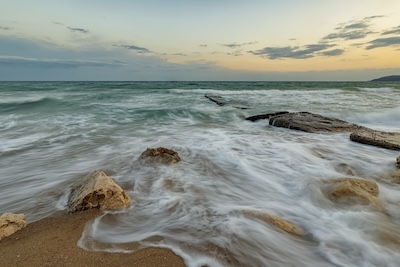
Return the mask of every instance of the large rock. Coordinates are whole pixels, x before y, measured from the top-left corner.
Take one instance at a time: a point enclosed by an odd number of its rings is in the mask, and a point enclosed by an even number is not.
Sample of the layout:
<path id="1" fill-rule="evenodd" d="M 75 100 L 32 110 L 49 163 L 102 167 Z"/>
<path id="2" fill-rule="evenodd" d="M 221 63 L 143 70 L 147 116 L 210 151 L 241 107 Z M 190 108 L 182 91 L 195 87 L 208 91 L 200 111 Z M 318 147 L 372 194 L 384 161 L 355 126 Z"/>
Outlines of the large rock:
<path id="1" fill-rule="evenodd" d="M 269 224 L 271 224 L 277 227 L 286 232 L 291 234 L 300 236 L 304 236 L 304 233 L 302 229 L 292 223 L 289 222 L 277 216 L 271 215 L 263 212 L 250 210 L 243 210 L 242 212 L 245 216 L 255 218 L 263 221 Z"/>
<path id="2" fill-rule="evenodd" d="M 294 113 L 286 113 L 274 116 L 269 119 L 269 124 L 274 126 L 287 128 L 301 131 L 313 133 L 326 132 L 350 132 L 361 129 L 366 129 L 365 127 L 334 118 L 327 117 L 307 112 L 296 112 Z"/>
<path id="3" fill-rule="evenodd" d="M 245 118 L 247 120 L 249 120 L 253 122 L 264 119 L 270 119 L 270 118 L 275 116 L 290 113 L 286 111 L 281 111 L 279 112 L 268 113 L 256 115 Z"/>
<path id="4" fill-rule="evenodd" d="M 395 171 L 392 176 L 392 181 L 393 183 L 397 183 L 400 184 L 400 169 L 396 171 Z"/>
<path id="5" fill-rule="evenodd" d="M 0 216 L 0 240 L 4 238 L 13 234 L 19 230 L 25 227 L 26 227 L 25 217 L 26 216 L 22 214 L 4 213 L 4 214 Z"/>
<path id="6" fill-rule="evenodd" d="M 220 106 L 231 106 L 235 108 L 242 109 L 249 109 L 249 107 L 236 102 L 233 102 L 222 97 L 221 96 L 205 95 L 206 98 Z"/>
<path id="7" fill-rule="evenodd" d="M 79 181 L 77 183 L 73 188 L 68 201 L 68 208 L 69 212 L 80 211 L 93 208 L 104 210 L 117 210 L 122 209 L 128 206 L 130 202 L 130 198 L 119 185 L 118 185 L 109 177 L 104 172 L 97 170 L 90 173 Z"/>
<path id="8" fill-rule="evenodd" d="M 149 148 L 140 155 L 140 159 L 145 159 L 154 162 L 166 164 L 173 164 L 179 162 L 180 160 L 178 153 L 172 150 L 167 148 L 160 147 L 158 148 Z"/>
<path id="9" fill-rule="evenodd" d="M 372 205 L 375 207 L 380 209 L 383 208 L 383 204 L 381 200 L 377 197 L 379 194 L 379 187 L 374 181 L 366 179 L 360 178 L 338 178 L 324 181 L 323 191 L 328 197 L 328 198 L 337 203 L 342 204 L 354 205 L 355 204 L 368 205 Z"/>
<path id="10" fill-rule="evenodd" d="M 400 156 L 396 158 L 396 165 L 399 169 L 400 168 Z"/>
<path id="11" fill-rule="evenodd" d="M 385 148 L 389 149 L 398 150 L 400 149 L 400 133 L 393 132 L 371 131 L 373 130 L 368 131 L 364 130 L 365 131 L 359 131 L 353 132 L 350 136 L 350 140 L 361 143 L 376 146 Z"/>

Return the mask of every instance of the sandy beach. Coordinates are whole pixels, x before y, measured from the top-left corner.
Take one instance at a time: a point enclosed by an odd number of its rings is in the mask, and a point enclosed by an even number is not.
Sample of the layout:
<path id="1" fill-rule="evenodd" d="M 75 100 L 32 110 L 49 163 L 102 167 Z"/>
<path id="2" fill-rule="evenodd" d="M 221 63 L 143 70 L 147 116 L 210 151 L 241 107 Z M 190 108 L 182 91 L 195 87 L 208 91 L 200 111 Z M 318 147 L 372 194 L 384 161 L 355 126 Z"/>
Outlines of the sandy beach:
<path id="1" fill-rule="evenodd" d="M 89 266 L 139 266 L 143 267 L 150 266 L 177 266 L 185 266 L 183 260 L 168 249 L 156 248 L 145 248 L 129 254 L 100 252 L 91 252 L 85 251 L 77 247 L 77 242 L 81 236 L 85 223 L 101 213 L 97 210 L 84 211 L 71 214 L 61 212 L 53 216 L 30 224 L 25 228 L 14 234 L 0 241 L 0 266 Z"/>

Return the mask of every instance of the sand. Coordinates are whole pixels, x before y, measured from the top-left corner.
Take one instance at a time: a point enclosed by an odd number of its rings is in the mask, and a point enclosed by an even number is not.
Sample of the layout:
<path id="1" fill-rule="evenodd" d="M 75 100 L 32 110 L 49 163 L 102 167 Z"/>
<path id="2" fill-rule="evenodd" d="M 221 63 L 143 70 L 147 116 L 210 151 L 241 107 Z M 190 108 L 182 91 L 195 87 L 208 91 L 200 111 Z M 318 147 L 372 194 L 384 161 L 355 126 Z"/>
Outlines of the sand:
<path id="1" fill-rule="evenodd" d="M 179 267 L 185 265 L 182 259 L 171 251 L 167 249 L 159 248 L 147 248 L 141 249 L 133 253 L 124 254 L 120 253 L 94 252 L 85 251 L 77 247 L 77 242 L 81 236 L 85 223 L 101 213 L 97 210 L 89 210 L 91 211 L 77 212 L 72 214 L 62 213 L 56 215 L 30 224 L 25 228 L 14 234 L 0 241 L 0 266 L 7 266 L 86 266 L 134 266 L 147 267 L 154 266 L 165 267 L 174 266 Z"/>

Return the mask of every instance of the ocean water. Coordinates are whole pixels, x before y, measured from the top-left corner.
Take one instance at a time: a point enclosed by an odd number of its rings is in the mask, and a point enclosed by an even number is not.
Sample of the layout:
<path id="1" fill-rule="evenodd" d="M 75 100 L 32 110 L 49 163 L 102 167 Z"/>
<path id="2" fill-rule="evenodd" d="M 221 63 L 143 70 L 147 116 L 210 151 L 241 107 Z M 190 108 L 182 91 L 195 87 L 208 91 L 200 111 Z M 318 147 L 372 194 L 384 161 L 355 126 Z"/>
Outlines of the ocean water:
<path id="1" fill-rule="evenodd" d="M 338 118 L 372 128 L 389 131 L 400 131 L 400 83 L 266 82 L 0 82 L 0 212 L 26 213 L 28 222 L 39 220 L 65 208 L 69 191 L 75 181 L 96 169 L 104 170 L 122 186 L 134 201 L 125 211 L 105 213 L 87 226 L 78 245 L 84 249 L 126 253 L 143 246 L 157 246 L 170 248 L 184 259 L 188 266 L 400 266 L 400 186 L 389 182 L 398 152 L 351 142 L 348 133 L 330 134 L 313 134 L 270 126 L 267 119 L 252 123 L 243 119 L 247 116 L 276 111 L 307 111 Z M 346 176 L 337 168 L 343 162 L 353 167 L 361 177 L 370 178 L 378 183 L 386 211 L 379 211 L 368 206 L 340 206 L 331 202 L 321 191 L 321 181 Z M 169 147 L 180 154 L 182 161 L 172 166 L 145 165 L 137 159 L 147 147 Z M 258 219 L 243 216 L 243 210 L 259 211 L 280 217 L 294 223 L 304 230 L 305 238 L 295 237 Z M 219 106 L 205 98 L 205 94 L 218 95 L 251 108 L 242 110 L 227 106 Z"/>

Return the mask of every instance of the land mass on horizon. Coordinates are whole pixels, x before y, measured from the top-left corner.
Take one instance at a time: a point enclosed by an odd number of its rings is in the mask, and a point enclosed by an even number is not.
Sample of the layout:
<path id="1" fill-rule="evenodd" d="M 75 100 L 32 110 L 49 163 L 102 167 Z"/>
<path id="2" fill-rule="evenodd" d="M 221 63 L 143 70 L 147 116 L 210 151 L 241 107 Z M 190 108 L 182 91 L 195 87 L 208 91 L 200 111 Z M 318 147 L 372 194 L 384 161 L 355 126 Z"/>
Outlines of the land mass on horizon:
<path id="1" fill-rule="evenodd" d="M 376 81 L 400 81 L 400 75 L 389 75 L 391 76 L 386 76 L 371 80 L 371 81 L 375 82 Z"/>

